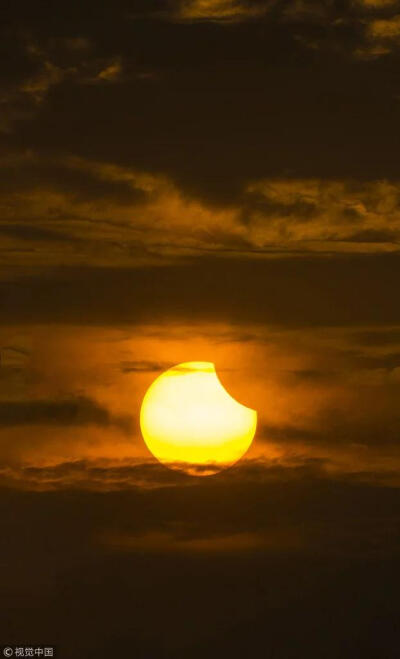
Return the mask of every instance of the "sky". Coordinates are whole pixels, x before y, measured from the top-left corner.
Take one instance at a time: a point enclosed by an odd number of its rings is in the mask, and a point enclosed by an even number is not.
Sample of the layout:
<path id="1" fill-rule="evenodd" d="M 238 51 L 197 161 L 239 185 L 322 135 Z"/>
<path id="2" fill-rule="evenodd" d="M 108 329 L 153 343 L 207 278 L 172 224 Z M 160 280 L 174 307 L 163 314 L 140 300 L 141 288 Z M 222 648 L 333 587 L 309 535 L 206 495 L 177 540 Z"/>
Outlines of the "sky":
<path id="1" fill-rule="evenodd" d="M 0 106 L 0 497 L 2 527 L 0 644 L 54 644 L 61 659 L 117 658 L 176 659 L 264 656 L 273 659 L 390 659 L 398 656 L 399 521 L 400 515 L 400 209 L 399 130 L 400 1 L 392 0 L 88 0 L 46 3 L 7 0 L 1 9 Z M 184 361 L 211 361 L 229 394 L 258 412 L 257 434 L 250 449 L 236 466 L 213 476 L 194 478 L 159 465 L 145 446 L 139 427 L 140 404 L 147 389 L 160 372 Z"/>

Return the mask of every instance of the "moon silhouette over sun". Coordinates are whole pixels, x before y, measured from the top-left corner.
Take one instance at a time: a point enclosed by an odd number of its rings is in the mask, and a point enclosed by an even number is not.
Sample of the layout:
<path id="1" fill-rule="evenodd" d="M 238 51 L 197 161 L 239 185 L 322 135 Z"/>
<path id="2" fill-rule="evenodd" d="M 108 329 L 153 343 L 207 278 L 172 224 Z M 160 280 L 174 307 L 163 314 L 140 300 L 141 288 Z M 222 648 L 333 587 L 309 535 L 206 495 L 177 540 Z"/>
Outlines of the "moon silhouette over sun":
<path id="1" fill-rule="evenodd" d="M 254 438 L 257 422 L 257 412 L 239 403 L 229 395 L 218 378 L 214 364 L 210 362 L 186 362 L 175 366 L 164 372 L 150 385 L 143 399 L 140 415 L 140 426 L 145 443 L 152 454 L 162 463 L 171 468 L 180 470 L 193 475 L 212 475 L 234 464 L 246 453 Z"/>

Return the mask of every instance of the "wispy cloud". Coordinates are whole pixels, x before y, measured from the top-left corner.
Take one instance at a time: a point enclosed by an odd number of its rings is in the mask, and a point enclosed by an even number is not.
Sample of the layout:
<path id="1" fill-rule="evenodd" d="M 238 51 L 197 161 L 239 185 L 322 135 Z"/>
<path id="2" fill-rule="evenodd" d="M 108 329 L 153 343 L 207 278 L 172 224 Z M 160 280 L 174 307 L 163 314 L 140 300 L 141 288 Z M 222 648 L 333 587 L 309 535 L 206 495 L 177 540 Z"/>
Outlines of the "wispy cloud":
<path id="1" fill-rule="evenodd" d="M 180 20 L 187 21 L 207 21 L 228 22 L 245 21 L 254 19 L 265 14 L 270 8 L 276 4 L 276 0 L 265 0 L 262 2 L 250 2 L 247 0 L 180 0 L 178 6 L 176 15 Z"/>
<path id="2" fill-rule="evenodd" d="M 130 72 L 125 71 L 122 59 L 119 55 L 101 56 L 97 55 L 90 40 L 83 37 L 59 38 L 53 38 L 41 41 L 16 35 L 13 44 L 13 48 L 17 47 L 27 62 L 27 73 L 18 80 L 10 82 L 3 88 L 2 101 L 0 108 L 0 131 L 8 133 L 13 130 L 15 122 L 28 119 L 38 113 L 45 102 L 50 91 L 58 85 L 68 82 L 77 86 L 84 85 L 119 83 L 121 80 L 144 73 L 131 68 Z"/>
<path id="3" fill-rule="evenodd" d="M 400 182 L 379 180 L 367 182 L 352 180 L 307 179 L 261 179 L 246 185 L 234 203 L 216 208 L 207 201 L 191 196 L 170 179 L 114 164 L 67 156 L 54 159 L 45 158 L 32 154 L 6 156 L 0 166 L 3 172 L 2 192 L 0 196 L 1 215 L 0 232 L 4 236 L 1 259 L 10 266 L 20 263 L 52 267 L 61 263 L 122 266 L 148 264 L 206 254 L 257 258 L 288 254 L 310 254 L 398 252 L 400 243 Z"/>

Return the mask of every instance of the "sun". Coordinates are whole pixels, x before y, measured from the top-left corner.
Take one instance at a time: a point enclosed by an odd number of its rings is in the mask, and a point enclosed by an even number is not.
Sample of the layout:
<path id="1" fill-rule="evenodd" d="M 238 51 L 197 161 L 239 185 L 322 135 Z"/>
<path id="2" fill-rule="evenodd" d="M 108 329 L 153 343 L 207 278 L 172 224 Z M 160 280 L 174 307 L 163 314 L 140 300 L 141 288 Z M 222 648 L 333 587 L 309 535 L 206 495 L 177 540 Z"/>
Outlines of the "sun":
<path id="1" fill-rule="evenodd" d="M 257 420 L 257 412 L 239 403 L 229 395 L 219 380 L 213 362 L 185 362 L 173 367 L 160 375 L 151 385 L 144 396 L 140 414 L 140 425 L 144 440 L 151 453 L 162 463 L 172 468 L 198 475 L 210 475 L 230 466 L 239 460 L 249 448 L 255 435 Z"/>

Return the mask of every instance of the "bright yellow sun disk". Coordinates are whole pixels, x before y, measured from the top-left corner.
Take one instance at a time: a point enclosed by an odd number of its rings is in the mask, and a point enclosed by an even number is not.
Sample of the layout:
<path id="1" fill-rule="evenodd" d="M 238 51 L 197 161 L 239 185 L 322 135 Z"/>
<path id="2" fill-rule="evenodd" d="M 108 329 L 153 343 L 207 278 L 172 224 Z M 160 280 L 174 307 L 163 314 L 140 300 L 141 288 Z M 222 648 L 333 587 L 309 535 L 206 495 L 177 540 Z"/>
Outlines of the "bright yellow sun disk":
<path id="1" fill-rule="evenodd" d="M 181 469 L 190 473 L 198 473 L 209 474 L 231 465 L 241 458 L 250 446 L 255 433 L 257 421 L 257 413 L 234 400 L 223 387 L 216 373 L 214 364 L 207 362 L 186 362 L 170 369 L 158 377 L 149 388 L 144 398 L 141 409 L 140 422 L 143 437 L 149 449 L 158 460 L 171 467 Z M 195 466 L 210 467 L 196 472 Z"/>

